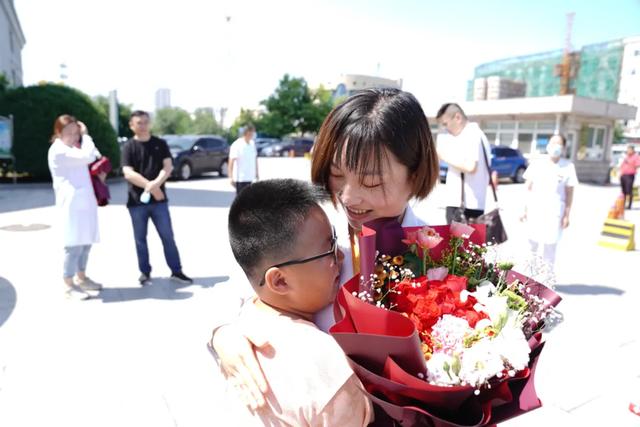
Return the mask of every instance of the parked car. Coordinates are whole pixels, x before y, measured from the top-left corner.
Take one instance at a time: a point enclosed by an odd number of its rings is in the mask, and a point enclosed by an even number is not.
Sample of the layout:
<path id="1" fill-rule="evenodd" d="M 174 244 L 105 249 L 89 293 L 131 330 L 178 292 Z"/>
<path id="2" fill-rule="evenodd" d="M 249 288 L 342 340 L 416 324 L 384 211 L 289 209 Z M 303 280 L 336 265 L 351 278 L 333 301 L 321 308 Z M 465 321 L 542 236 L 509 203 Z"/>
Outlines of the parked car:
<path id="1" fill-rule="evenodd" d="M 513 182 L 520 183 L 524 182 L 523 176 L 525 171 L 528 166 L 528 161 L 519 150 L 500 146 L 491 146 L 492 157 L 491 162 L 491 169 L 498 173 L 498 178 L 510 178 Z M 440 161 L 440 181 L 445 183 L 448 166 L 445 162 Z"/>
<path id="2" fill-rule="evenodd" d="M 262 155 L 271 157 L 278 156 L 289 156 L 292 150 L 296 156 L 301 156 L 310 152 L 315 140 L 304 138 L 296 138 L 294 139 L 286 139 L 267 147 L 262 150 Z"/>
<path id="3" fill-rule="evenodd" d="M 255 142 L 256 149 L 258 156 L 263 156 L 263 150 L 268 147 L 277 144 L 281 142 L 281 140 L 277 138 L 263 137 L 256 137 Z"/>
<path id="4" fill-rule="evenodd" d="M 220 176 L 227 176 L 228 170 L 229 143 L 222 137 L 213 135 L 166 135 L 161 137 L 166 140 L 172 154 L 174 167 L 173 177 L 185 180 L 197 175 L 208 172 L 218 172 Z"/>

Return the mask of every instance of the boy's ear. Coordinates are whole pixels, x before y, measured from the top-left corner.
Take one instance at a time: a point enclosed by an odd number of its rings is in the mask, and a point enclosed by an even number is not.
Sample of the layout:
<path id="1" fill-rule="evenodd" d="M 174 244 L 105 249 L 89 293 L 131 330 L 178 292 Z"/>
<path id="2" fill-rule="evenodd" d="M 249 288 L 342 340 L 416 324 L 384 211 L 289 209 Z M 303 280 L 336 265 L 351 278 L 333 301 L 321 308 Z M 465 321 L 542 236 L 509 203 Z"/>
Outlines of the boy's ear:
<path id="1" fill-rule="evenodd" d="M 286 279 L 286 275 L 284 271 L 277 267 L 272 267 L 267 270 L 265 274 L 265 282 L 264 286 L 268 288 L 271 291 L 279 295 L 285 295 L 289 293 L 290 287 Z"/>

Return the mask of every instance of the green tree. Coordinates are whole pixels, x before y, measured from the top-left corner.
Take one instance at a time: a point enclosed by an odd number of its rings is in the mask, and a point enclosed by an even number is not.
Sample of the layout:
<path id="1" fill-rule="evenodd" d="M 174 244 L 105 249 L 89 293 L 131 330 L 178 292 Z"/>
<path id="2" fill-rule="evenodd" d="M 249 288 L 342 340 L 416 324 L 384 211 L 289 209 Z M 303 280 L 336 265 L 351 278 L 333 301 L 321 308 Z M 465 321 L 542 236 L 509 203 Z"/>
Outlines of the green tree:
<path id="1" fill-rule="evenodd" d="M 323 120 L 333 105 L 330 93 L 322 88 L 314 92 L 310 90 L 304 78 L 293 78 L 285 74 L 275 91 L 270 97 L 262 102 L 267 111 L 259 118 L 258 122 L 261 132 L 280 137 L 293 133 L 317 132 Z"/>
<path id="2" fill-rule="evenodd" d="M 157 111 L 153 119 L 153 132 L 158 135 L 173 134 L 188 134 L 193 132 L 193 122 L 189 113 L 183 109 L 176 107 L 169 107 Z"/>
<path id="3" fill-rule="evenodd" d="M 9 88 L 9 82 L 5 74 L 4 73 L 0 73 L 0 96 L 6 92 Z"/>
<path id="4" fill-rule="evenodd" d="M 11 88 L 0 98 L 0 115 L 7 115 L 12 114 L 14 118 L 14 143 L 12 150 L 16 160 L 16 171 L 20 173 L 25 172 L 35 179 L 49 179 L 50 175 L 47 163 L 47 153 L 54 123 L 57 117 L 63 114 L 69 114 L 74 116 L 85 123 L 98 148 L 102 154 L 109 157 L 116 169 L 120 163 L 120 152 L 115 133 L 107 119 L 92 100 L 85 94 L 71 87 L 53 84 L 45 84 L 35 86 Z"/>
<path id="5" fill-rule="evenodd" d="M 129 119 L 132 112 L 132 106 L 127 104 L 118 103 L 118 136 L 121 137 L 131 138 L 134 135 L 129 126 Z M 109 98 L 101 95 L 99 95 L 93 98 L 98 107 L 105 115 L 109 120 Z"/>
<path id="6" fill-rule="evenodd" d="M 213 108 L 206 108 L 197 108 L 194 113 L 193 126 L 193 133 L 200 135 L 211 134 L 221 135 L 224 131 L 215 119 Z"/>

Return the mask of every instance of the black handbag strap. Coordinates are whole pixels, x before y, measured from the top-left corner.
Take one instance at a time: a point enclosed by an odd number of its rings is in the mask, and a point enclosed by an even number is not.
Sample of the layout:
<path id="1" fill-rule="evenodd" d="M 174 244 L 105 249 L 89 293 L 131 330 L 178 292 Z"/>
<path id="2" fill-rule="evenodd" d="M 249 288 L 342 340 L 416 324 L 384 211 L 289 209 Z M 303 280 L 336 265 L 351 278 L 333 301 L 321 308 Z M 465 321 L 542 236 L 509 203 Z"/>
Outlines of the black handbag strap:
<path id="1" fill-rule="evenodd" d="M 464 173 L 462 172 L 460 172 L 461 180 L 461 197 L 460 208 L 464 210 L 466 206 L 465 201 L 465 199 L 464 194 L 465 196 L 464 187 Z"/>
<path id="2" fill-rule="evenodd" d="M 481 138 L 481 146 L 484 159 L 487 169 L 489 176 L 489 181 L 492 191 L 494 199 L 494 200 L 497 204 L 498 200 L 496 191 L 491 175 L 491 170 L 483 140 Z"/>

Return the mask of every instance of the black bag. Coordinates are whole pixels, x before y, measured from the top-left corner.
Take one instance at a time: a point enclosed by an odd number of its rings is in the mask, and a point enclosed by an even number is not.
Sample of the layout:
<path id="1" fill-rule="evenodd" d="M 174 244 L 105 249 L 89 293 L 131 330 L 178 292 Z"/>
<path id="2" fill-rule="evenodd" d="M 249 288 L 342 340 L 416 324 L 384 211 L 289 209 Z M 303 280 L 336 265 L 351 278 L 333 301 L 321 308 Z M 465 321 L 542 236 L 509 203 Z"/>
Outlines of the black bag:
<path id="1" fill-rule="evenodd" d="M 476 218 L 467 218 L 465 214 L 464 181 L 464 173 L 461 173 L 461 206 L 456 211 L 454 215 L 454 220 L 458 222 L 484 224 L 486 227 L 486 241 L 491 243 L 498 244 L 505 242 L 508 238 L 500 216 L 498 207 L 491 211 Z M 481 146 L 485 163 L 490 176 L 489 179 L 494 199 L 497 205 L 498 200 L 495 187 L 491 179 L 491 170 L 483 141 L 481 141 Z"/>

